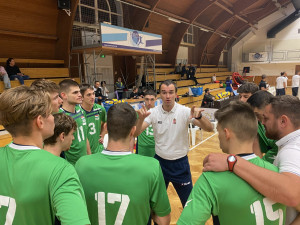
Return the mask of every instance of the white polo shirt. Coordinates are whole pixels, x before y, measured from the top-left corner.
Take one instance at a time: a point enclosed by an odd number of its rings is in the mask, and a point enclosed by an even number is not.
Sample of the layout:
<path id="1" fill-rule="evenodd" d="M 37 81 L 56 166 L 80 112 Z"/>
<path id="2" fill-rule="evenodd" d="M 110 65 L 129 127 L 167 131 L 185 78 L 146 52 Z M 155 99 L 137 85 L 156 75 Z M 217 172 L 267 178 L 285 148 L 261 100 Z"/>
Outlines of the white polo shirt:
<path id="1" fill-rule="evenodd" d="M 274 165 L 278 167 L 280 173 L 285 172 L 291 173 L 296 175 L 300 177 L 300 129 L 299 129 L 281 138 L 278 142 L 277 140 L 276 144 L 278 147 L 278 154 L 274 161 Z M 296 217 L 298 213 L 294 208 L 288 207 L 287 208 L 286 219 L 286 223 L 287 225 L 291 223 Z"/>
<path id="2" fill-rule="evenodd" d="M 300 76 L 296 74 L 296 76 L 295 74 L 292 78 L 292 87 L 299 87 L 299 82 Z"/>
<path id="3" fill-rule="evenodd" d="M 286 83 L 286 81 L 285 77 L 281 76 L 279 77 L 277 77 L 276 82 L 276 89 L 283 89 L 284 87 L 284 83 Z"/>
<path id="4" fill-rule="evenodd" d="M 157 155 L 164 159 L 171 160 L 175 160 L 186 156 L 189 150 L 188 135 L 188 126 L 192 121 L 190 118 L 191 109 L 182 105 L 176 103 L 170 112 L 163 110 L 162 105 L 160 105 L 154 108 L 150 109 L 151 114 L 144 120 L 150 125 L 151 123 L 153 128 L 154 133 L 155 143 L 155 150 Z"/>

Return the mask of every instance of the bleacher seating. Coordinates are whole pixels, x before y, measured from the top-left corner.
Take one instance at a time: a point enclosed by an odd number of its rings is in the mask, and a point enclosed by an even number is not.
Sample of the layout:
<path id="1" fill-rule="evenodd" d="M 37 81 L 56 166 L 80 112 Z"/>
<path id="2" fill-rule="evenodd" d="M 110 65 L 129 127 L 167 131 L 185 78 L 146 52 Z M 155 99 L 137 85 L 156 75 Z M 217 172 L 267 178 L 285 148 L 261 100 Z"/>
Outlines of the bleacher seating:
<path id="1" fill-rule="evenodd" d="M 170 64 L 156 64 L 155 69 L 151 68 L 147 68 L 147 72 L 148 74 L 147 78 L 147 82 L 152 83 L 156 83 L 156 89 L 158 89 L 161 82 L 168 79 L 173 80 L 176 84 L 178 88 L 177 94 L 178 94 L 180 98 L 179 103 L 188 106 L 192 106 L 193 104 L 200 105 L 199 101 L 203 100 L 203 95 L 196 97 L 191 96 L 187 97 L 180 97 L 185 94 L 189 91 L 189 87 L 196 85 L 193 80 L 181 79 L 181 74 L 173 74 L 175 66 Z M 201 65 L 197 68 L 195 76 L 203 88 L 208 88 L 212 89 L 211 93 L 214 95 L 224 91 L 224 89 L 219 87 L 221 86 L 217 83 L 211 83 L 211 78 L 215 73 L 218 81 L 225 82 L 226 78 L 232 74 L 227 68 L 223 66 L 209 65 Z M 140 64 L 137 64 L 138 67 L 137 70 L 138 75 L 140 71 Z M 155 71 L 155 76 L 153 75 Z"/>
<path id="2" fill-rule="evenodd" d="M 69 72 L 69 68 L 62 67 L 64 64 L 64 60 L 48 59 L 15 59 L 17 65 L 20 66 L 20 71 L 31 78 L 29 80 L 25 80 L 24 83 L 26 86 L 30 86 L 36 79 L 44 78 L 45 79 L 49 79 L 53 81 L 58 84 L 61 81 L 67 78 L 70 78 Z M 20 84 L 18 80 L 13 80 L 15 81 L 11 81 L 11 87 L 15 87 L 20 85 Z M 3 81 L 0 81 L 0 93 L 4 91 L 4 85 Z M 7 59 L 8 58 L 0 58 L 0 62 L 4 66 Z M 73 78 L 78 82 L 80 82 L 80 78 Z M 42 67 L 40 66 L 45 66 L 46 64 L 46 67 Z M 49 66 L 54 66 L 53 68 Z"/>

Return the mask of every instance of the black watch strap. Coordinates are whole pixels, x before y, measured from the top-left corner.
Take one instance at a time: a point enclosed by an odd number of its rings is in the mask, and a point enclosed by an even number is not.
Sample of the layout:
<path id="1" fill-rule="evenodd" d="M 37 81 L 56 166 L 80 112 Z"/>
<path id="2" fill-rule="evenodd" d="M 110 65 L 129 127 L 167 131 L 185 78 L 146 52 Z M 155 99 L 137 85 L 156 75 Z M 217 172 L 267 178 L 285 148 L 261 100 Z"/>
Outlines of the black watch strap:
<path id="1" fill-rule="evenodd" d="M 194 119 L 200 120 L 202 117 L 202 115 L 203 117 L 202 112 L 199 117 L 198 117 Z"/>

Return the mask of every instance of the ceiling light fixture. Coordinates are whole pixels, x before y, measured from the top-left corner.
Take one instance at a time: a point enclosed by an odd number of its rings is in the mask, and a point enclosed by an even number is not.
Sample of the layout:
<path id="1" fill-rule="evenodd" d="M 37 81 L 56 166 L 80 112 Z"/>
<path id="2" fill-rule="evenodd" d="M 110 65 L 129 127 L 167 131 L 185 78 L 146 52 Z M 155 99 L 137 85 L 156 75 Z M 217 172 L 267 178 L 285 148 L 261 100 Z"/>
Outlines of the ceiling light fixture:
<path id="1" fill-rule="evenodd" d="M 205 32 L 209 32 L 209 30 L 204 28 L 200 28 L 200 30 Z"/>
<path id="2" fill-rule="evenodd" d="M 181 23 L 181 21 L 177 19 L 169 17 L 168 16 L 168 20 L 169 20 L 176 23 Z"/>

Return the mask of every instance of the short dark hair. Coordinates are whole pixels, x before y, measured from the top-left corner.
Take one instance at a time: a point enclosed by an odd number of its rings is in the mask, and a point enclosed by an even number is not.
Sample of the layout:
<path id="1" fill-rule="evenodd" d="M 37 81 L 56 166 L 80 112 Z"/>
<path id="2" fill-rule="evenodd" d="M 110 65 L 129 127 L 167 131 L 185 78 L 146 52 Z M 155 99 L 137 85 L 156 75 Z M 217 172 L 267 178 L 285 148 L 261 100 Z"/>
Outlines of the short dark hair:
<path id="1" fill-rule="evenodd" d="M 76 86 L 74 87 L 79 87 L 79 84 L 75 81 L 71 79 L 66 79 L 64 80 L 59 83 L 60 89 L 60 93 L 63 92 L 68 92 L 70 88 L 71 87 Z"/>
<path id="2" fill-rule="evenodd" d="M 262 109 L 267 105 L 269 104 L 271 99 L 274 97 L 270 92 L 262 90 L 260 90 L 256 92 L 248 98 L 247 103 L 249 103 L 252 108 L 255 108 Z"/>
<path id="3" fill-rule="evenodd" d="M 157 95 L 155 91 L 151 89 L 149 89 L 145 91 L 144 96 L 149 95 L 151 95 L 157 97 Z"/>
<path id="4" fill-rule="evenodd" d="M 262 79 L 265 79 L 267 77 L 264 73 L 262 76 Z"/>
<path id="5" fill-rule="evenodd" d="M 257 86 L 255 83 L 249 82 L 247 82 L 243 84 L 238 88 L 237 92 L 240 93 L 249 93 L 253 94 L 257 91 L 259 90 L 258 84 Z"/>
<path id="6" fill-rule="evenodd" d="M 101 86 L 103 86 L 104 82 L 106 85 L 106 81 L 101 81 Z"/>
<path id="7" fill-rule="evenodd" d="M 54 134 L 50 137 L 44 140 L 44 144 L 47 145 L 52 145 L 56 144 L 58 136 L 62 133 L 64 132 L 67 136 L 71 131 L 72 129 L 75 130 L 76 130 L 77 126 L 76 122 L 73 118 L 69 116 L 64 113 L 58 113 L 53 115 L 54 117 L 55 126 L 54 130 Z"/>
<path id="8" fill-rule="evenodd" d="M 270 103 L 272 107 L 272 113 L 274 114 L 275 118 L 279 118 L 280 116 L 285 115 L 289 118 L 294 125 L 296 127 L 300 127 L 300 101 L 297 97 L 288 95 L 281 95 L 283 96 L 279 96 L 273 97 L 270 101 Z"/>
<path id="9" fill-rule="evenodd" d="M 11 61 L 15 58 L 8 58 L 6 62 L 6 66 L 9 66 Z"/>
<path id="10" fill-rule="evenodd" d="M 286 72 L 281 72 L 280 74 L 282 77 L 285 73 Z"/>
<path id="11" fill-rule="evenodd" d="M 236 136 L 240 141 L 247 141 L 255 138 L 257 134 L 257 120 L 254 112 L 248 104 L 241 101 L 232 101 L 227 105 L 215 112 L 215 117 L 217 120 L 219 125 L 223 128 L 228 128 L 232 130 Z"/>
<path id="12" fill-rule="evenodd" d="M 133 107 L 125 103 L 114 104 L 108 111 L 107 116 L 107 127 L 109 139 L 116 141 L 120 140 L 125 139 L 127 138 L 132 128 L 132 127 L 136 125 L 137 117 L 136 111 L 133 108 Z"/>
<path id="13" fill-rule="evenodd" d="M 78 87 L 80 87 L 80 91 L 83 98 L 84 97 L 84 93 L 89 89 L 94 91 L 94 89 L 91 85 L 87 84 L 82 84 Z"/>
<path id="14" fill-rule="evenodd" d="M 31 88 L 36 90 L 36 89 L 49 92 L 50 93 L 56 92 L 59 93 L 59 91 L 60 87 L 54 82 L 50 80 L 42 79 L 38 79 L 36 80 L 32 83 L 30 87 L 31 87 Z"/>
<path id="15" fill-rule="evenodd" d="M 205 93 L 206 93 L 211 89 L 207 88 L 205 89 Z"/>
<path id="16" fill-rule="evenodd" d="M 101 83 L 97 80 L 93 83 L 96 84 L 97 82 Z"/>
<path id="17" fill-rule="evenodd" d="M 159 86 L 159 91 L 161 91 L 161 86 L 164 85 L 169 86 L 173 84 L 175 88 L 175 92 L 177 93 L 177 88 L 176 83 L 171 80 L 166 80 L 162 82 Z"/>

